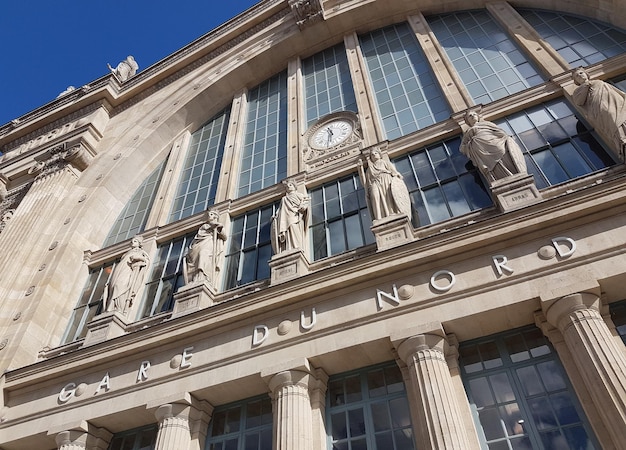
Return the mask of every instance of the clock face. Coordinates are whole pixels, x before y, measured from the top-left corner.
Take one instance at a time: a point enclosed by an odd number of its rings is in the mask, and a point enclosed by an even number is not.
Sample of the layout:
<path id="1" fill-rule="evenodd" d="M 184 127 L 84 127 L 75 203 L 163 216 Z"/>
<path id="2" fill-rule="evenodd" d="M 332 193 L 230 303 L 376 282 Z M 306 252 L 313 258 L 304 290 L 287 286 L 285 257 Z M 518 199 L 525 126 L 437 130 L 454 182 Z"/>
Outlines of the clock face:
<path id="1" fill-rule="evenodd" d="M 327 149 L 339 145 L 349 138 L 353 130 L 352 124 L 346 120 L 334 120 L 323 125 L 310 137 L 310 145 L 315 148 L 322 149 Z"/>

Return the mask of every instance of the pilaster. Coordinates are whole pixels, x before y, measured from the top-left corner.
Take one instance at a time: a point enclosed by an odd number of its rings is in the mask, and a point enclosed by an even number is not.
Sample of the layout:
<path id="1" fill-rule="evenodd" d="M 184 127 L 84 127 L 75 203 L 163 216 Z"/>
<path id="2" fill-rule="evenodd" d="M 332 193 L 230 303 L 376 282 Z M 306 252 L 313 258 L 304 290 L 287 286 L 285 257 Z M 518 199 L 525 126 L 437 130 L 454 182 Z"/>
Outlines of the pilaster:
<path id="1" fill-rule="evenodd" d="M 107 430 L 103 428 L 97 428 L 85 421 L 78 424 L 67 425 L 63 431 L 50 430 L 48 435 L 55 435 L 55 440 L 58 450 L 107 450 L 113 435 Z"/>
<path id="2" fill-rule="evenodd" d="M 416 443 L 418 448 L 440 449 L 467 449 L 478 448 L 475 441 L 469 439 L 465 426 L 466 421 L 462 412 L 468 413 L 468 408 L 461 408 L 446 359 L 447 340 L 440 324 L 430 324 L 411 330 L 419 333 L 406 338 L 408 330 L 391 336 L 400 358 L 407 366 L 408 370 L 411 396 L 409 402 L 413 424 L 415 429 Z"/>
<path id="3" fill-rule="evenodd" d="M 569 352 L 571 359 L 578 370 L 603 423 L 617 448 L 623 448 L 623 444 L 626 440 L 626 352 L 618 346 L 600 313 L 600 298 L 594 293 L 583 292 L 569 295 L 550 301 L 542 301 L 542 310 L 548 323 L 558 329 Z"/>

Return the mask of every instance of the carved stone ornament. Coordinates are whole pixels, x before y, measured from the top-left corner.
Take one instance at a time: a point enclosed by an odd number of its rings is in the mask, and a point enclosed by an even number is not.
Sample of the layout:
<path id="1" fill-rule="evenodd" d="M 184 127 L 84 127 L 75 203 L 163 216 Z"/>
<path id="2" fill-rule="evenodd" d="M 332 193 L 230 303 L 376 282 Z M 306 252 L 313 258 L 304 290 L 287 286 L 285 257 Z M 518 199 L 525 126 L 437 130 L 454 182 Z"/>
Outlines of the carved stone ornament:
<path id="1" fill-rule="evenodd" d="M 271 243 L 275 255 L 291 250 L 304 250 L 305 235 L 307 227 L 307 220 L 309 205 L 309 197 L 297 191 L 297 187 L 295 182 L 291 180 L 287 180 L 283 182 L 286 190 L 285 194 L 281 200 L 280 206 L 276 213 L 272 218 L 271 225 Z"/>
<path id="2" fill-rule="evenodd" d="M 349 111 L 343 111 L 330 114 L 323 117 L 311 126 L 304 134 L 303 157 L 305 162 L 310 165 L 321 165 L 325 159 L 334 160 L 333 156 L 343 154 L 343 151 L 362 141 L 362 137 L 359 120 L 357 114 Z"/>
<path id="3" fill-rule="evenodd" d="M 296 19 L 296 22 L 300 29 L 301 29 L 312 24 L 323 20 L 323 12 L 320 0 L 289 0 L 289 4 Z"/>
<path id="4" fill-rule="evenodd" d="M 200 227 L 189 246 L 186 254 L 184 258 L 183 273 L 185 284 L 198 283 L 202 283 L 206 282 L 211 286 L 215 287 L 220 269 L 220 263 L 226 236 L 223 230 L 223 226 L 219 220 L 219 214 L 212 210 L 208 212 L 208 220 Z"/>

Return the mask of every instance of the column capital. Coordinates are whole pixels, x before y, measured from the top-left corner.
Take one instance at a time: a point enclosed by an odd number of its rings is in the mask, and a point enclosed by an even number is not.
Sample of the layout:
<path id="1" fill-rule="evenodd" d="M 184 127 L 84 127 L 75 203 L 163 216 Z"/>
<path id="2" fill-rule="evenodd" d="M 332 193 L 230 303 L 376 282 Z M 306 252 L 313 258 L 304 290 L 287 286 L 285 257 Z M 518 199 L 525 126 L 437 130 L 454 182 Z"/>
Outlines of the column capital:
<path id="1" fill-rule="evenodd" d="M 412 356 L 421 351 L 428 350 L 433 350 L 441 354 L 444 360 L 449 347 L 446 336 L 441 323 L 437 322 L 424 324 L 394 333 L 391 336 L 392 342 L 397 351 L 398 355 L 402 361 L 408 364 Z"/>
<path id="2" fill-rule="evenodd" d="M 50 430 L 48 434 L 51 435 L 56 433 L 55 440 L 58 449 L 69 450 L 89 448 L 91 450 L 106 450 L 113 435 L 107 430 L 103 428 L 98 428 L 83 420 L 80 424 L 67 425 L 65 430 L 59 431 Z"/>
<path id="3" fill-rule="evenodd" d="M 542 310 L 548 323 L 554 326 L 563 332 L 568 325 L 572 322 L 572 314 L 582 310 L 591 310 L 599 315 L 600 313 L 600 298 L 597 294 L 590 292 L 581 292 L 561 297 L 553 301 L 546 302 L 542 302 Z"/>

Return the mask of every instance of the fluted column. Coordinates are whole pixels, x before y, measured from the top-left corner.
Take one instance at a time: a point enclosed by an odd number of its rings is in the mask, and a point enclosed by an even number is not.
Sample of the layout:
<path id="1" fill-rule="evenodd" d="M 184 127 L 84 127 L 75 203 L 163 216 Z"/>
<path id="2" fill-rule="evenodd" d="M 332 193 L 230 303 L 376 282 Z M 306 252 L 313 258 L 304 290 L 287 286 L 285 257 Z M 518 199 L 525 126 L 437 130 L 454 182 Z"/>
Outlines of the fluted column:
<path id="1" fill-rule="evenodd" d="M 409 380 L 410 386 L 408 390 L 414 398 L 408 398 L 416 437 L 417 448 L 440 449 L 467 449 L 476 448 L 468 438 L 452 378 L 446 360 L 445 351 L 446 341 L 444 335 L 436 330 L 434 332 L 416 335 L 408 338 L 396 344 L 398 355 L 407 366 L 409 373 Z"/>
<path id="2" fill-rule="evenodd" d="M 278 372 L 270 378 L 268 384 L 272 397 L 274 426 L 273 427 L 273 450 L 313 450 L 313 416 L 309 391 L 309 385 L 313 379 L 310 373 L 306 370 L 292 369 Z"/>
<path id="3" fill-rule="evenodd" d="M 597 295 L 590 293 L 576 293 L 558 299 L 552 302 L 543 302 L 542 309 L 548 322 L 559 330 L 574 362 L 604 423 L 614 442 L 623 444 L 626 440 L 626 352 L 620 348 L 600 314 L 600 300 Z"/>
<path id="4" fill-rule="evenodd" d="M 87 433 L 80 431 L 63 431 L 58 433 L 55 439 L 57 446 L 57 450 L 83 450 L 87 448 L 86 445 Z"/>
<path id="5" fill-rule="evenodd" d="M 176 393 L 166 398 L 156 399 L 147 404 L 148 409 L 153 410 L 158 422 L 158 430 L 155 450 L 199 450 L 203 448 L 209 421 L 214 407 L 206 401 L 200 401 L 188 393 Z"/>

